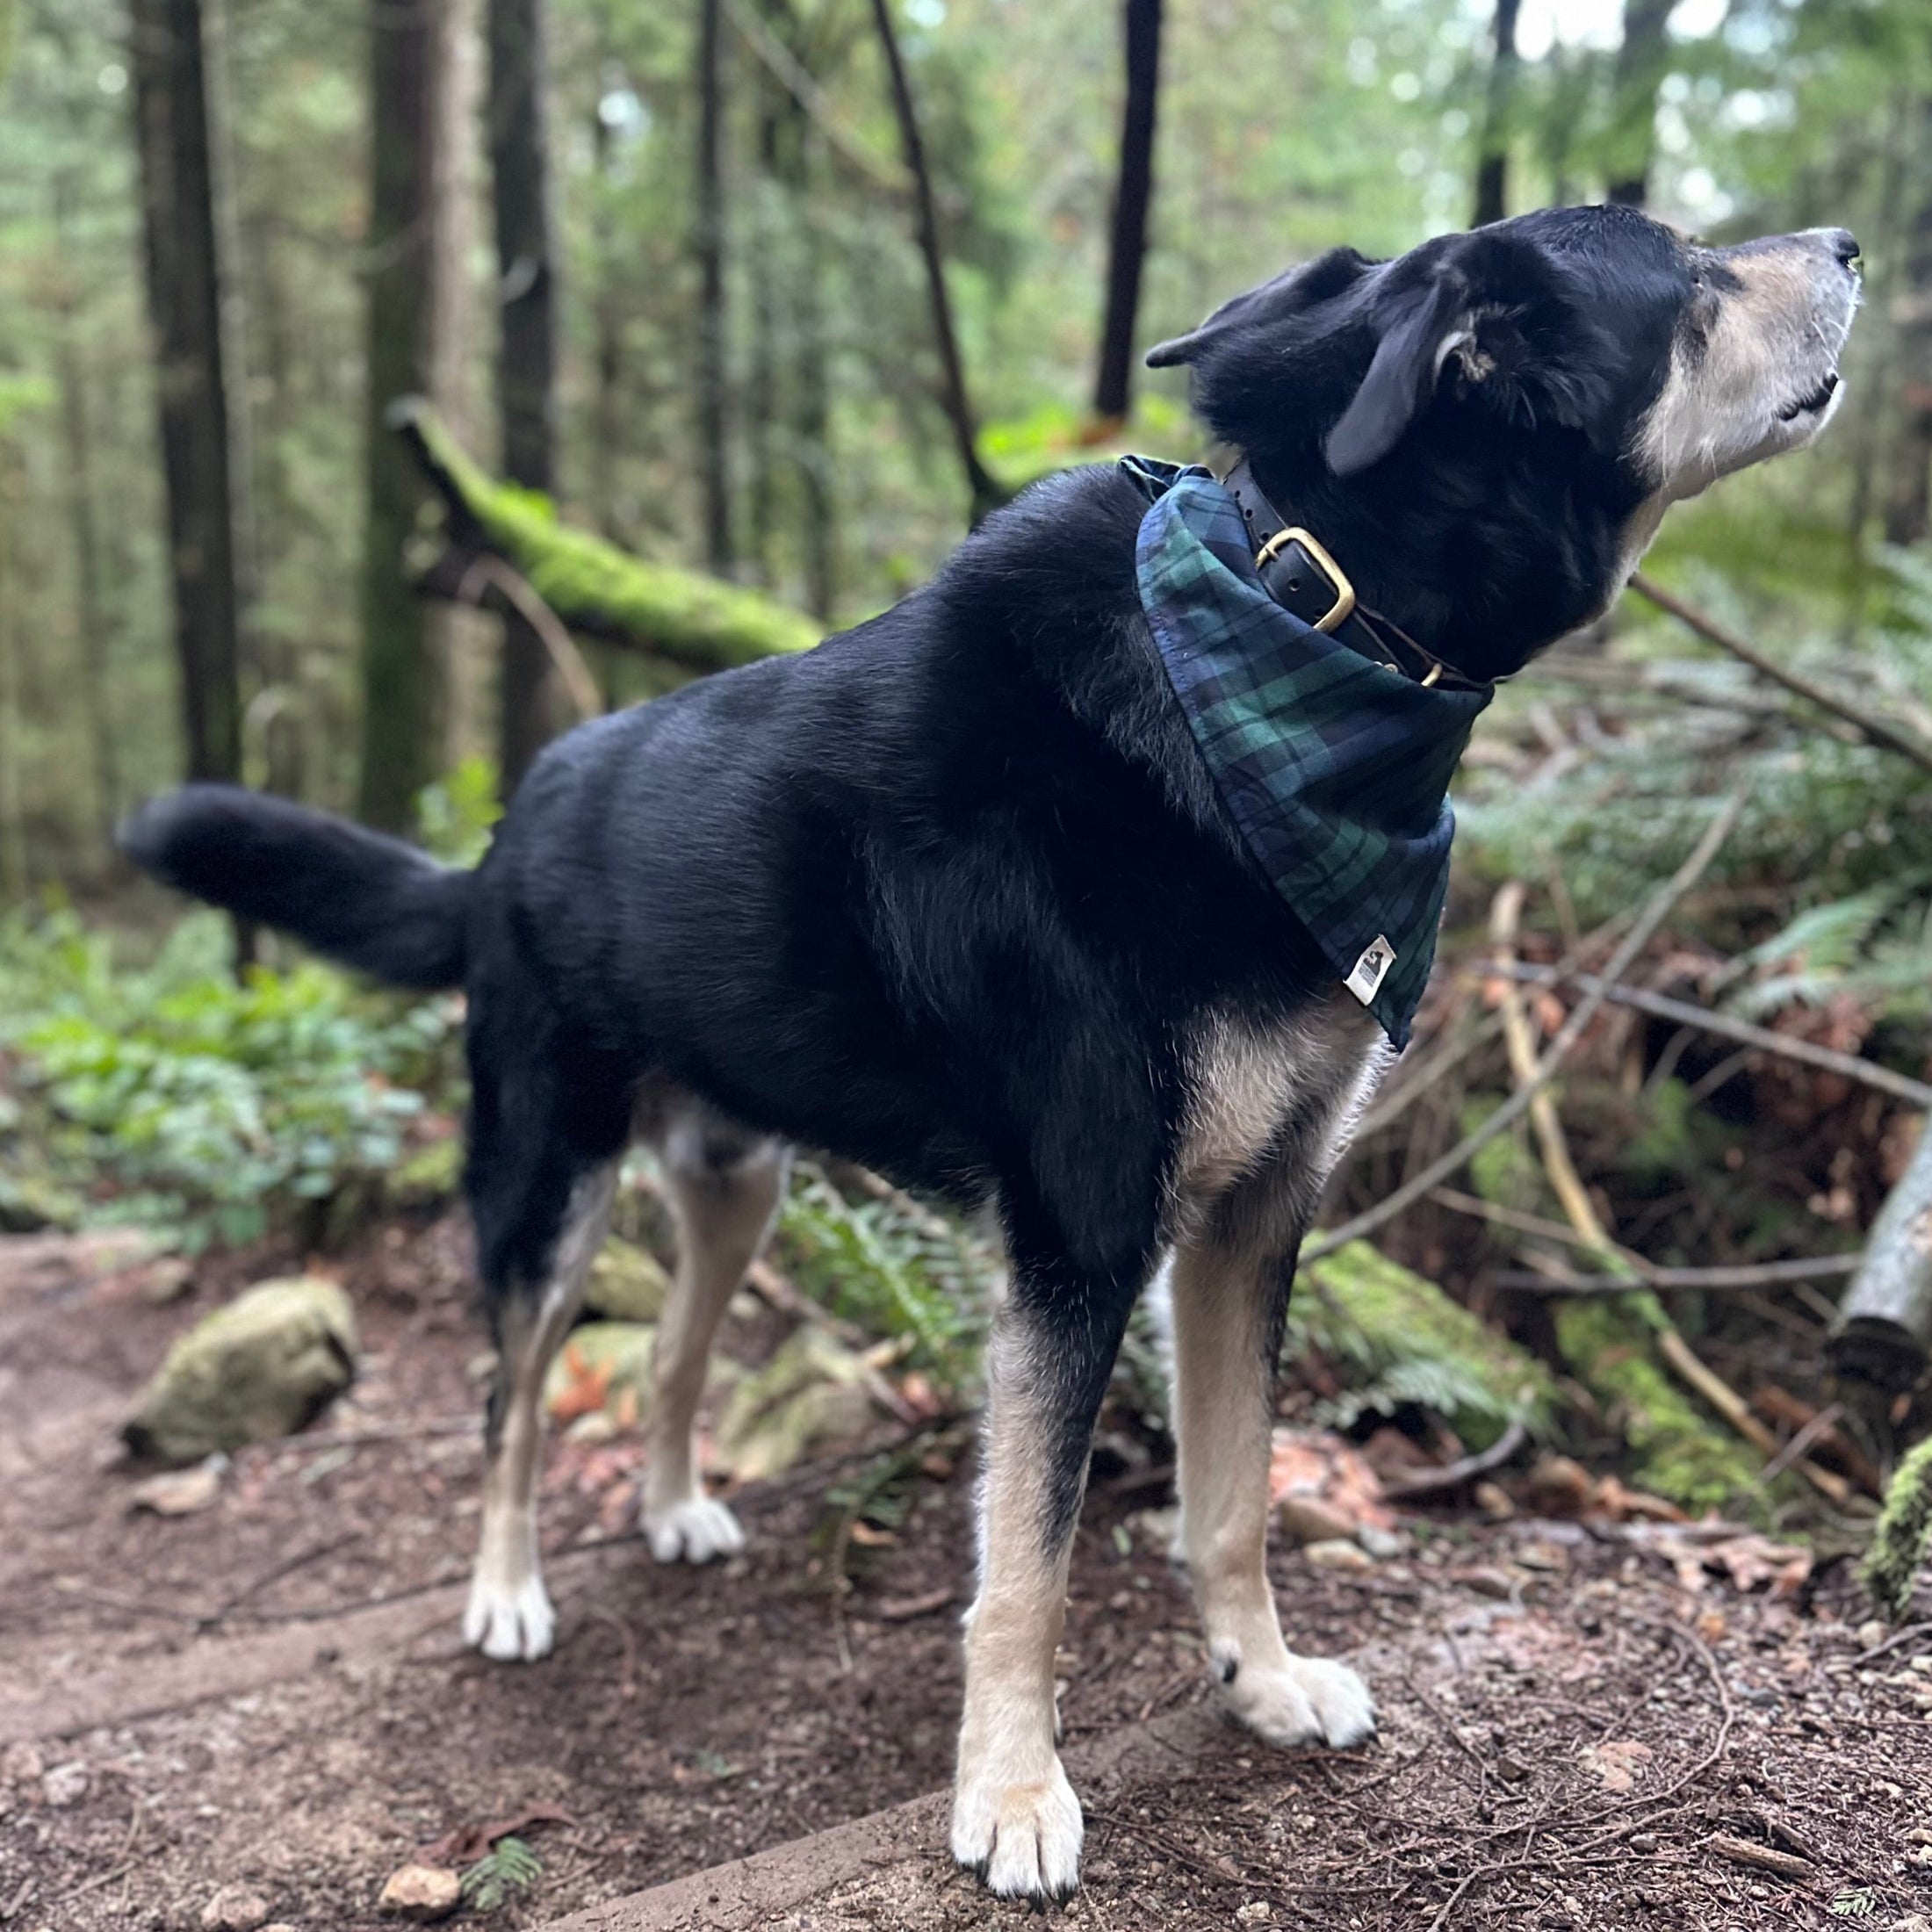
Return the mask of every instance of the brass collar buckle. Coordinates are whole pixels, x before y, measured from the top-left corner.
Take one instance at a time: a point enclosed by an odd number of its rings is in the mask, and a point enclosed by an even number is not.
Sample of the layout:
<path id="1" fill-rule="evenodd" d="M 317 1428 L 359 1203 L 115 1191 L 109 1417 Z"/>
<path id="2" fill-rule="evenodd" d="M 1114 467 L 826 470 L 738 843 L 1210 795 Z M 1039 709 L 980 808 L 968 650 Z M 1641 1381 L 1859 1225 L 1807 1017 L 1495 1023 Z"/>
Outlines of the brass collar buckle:
<path id="1" fill-rule="evenodd" d="M 1354 611 L 1358 601 L 1351 580 L 1320 542 L 1306 528 L 1292 527 L 1281 530 L 1265 542 L 1256 556 L 1257 569 L 1262 569 L 1290 544 L 1298 544 L 1323 573 L 1335 596 L 1330 609 L 1315 622 L 1314 628 L 1332 636 Z"/>

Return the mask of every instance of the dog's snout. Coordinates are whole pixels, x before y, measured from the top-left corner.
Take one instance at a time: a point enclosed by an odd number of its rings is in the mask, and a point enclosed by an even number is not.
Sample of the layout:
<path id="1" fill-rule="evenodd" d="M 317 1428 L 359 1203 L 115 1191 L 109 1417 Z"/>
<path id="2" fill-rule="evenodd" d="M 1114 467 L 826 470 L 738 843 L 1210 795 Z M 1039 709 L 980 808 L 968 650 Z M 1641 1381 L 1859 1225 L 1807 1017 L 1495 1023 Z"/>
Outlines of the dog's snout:
<path id="1" fill-rule="evenodd" d="M 1823 231 L 1822 239 L 1841 264 L 1849 270 L 1852 269 L 1860 258 L 1861 251 L 1856 237 L 1848 228 L 1837 227 Z"/>

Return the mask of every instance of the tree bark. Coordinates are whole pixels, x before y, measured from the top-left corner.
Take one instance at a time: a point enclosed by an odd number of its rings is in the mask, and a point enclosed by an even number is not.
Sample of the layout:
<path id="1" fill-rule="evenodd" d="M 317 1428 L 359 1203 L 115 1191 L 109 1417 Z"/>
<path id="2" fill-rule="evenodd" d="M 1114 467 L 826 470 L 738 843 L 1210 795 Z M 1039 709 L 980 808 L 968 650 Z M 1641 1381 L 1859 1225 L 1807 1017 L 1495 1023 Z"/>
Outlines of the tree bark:
<path id="1" fill-rule="evenodd" d="M 155 341 L 157 403 L 167 506 L 173 609 L 188 775 L 192 780 L 234 780 L 240 773 L 239 624 L 228 423 L 202 25 L 198 0 L 132 0 L 131 36 L 148 303 Z"/>
<path id="2" fill-rule="evenodd" d="M 734 564 L 729 432 L 724 169 L 724 49 L 721 0 L 699 0 L 696 83 L 699 99 L 695 246 L 700 277 L 695 396 L 706 559 L 712 572 L 729 576 Z"/>
<path id="3" fill-rule="evenodd" d="M 555 318 L 555 256 L 544 96 L 547 81 L 545 0 L 489 0 L 489 126 L 501 310 L 497 372 L 504 472 L 510 481 L 548 495 L 554 490 L 558 355 Z M 506 799 L 556 727 L 557 699 L 548 652 L 537 631 L 514 613 L 504 623 L 500 738 L 501 787 Z"/>
<path id="4" fill-rule="evenodd" d="M 1095 416 L 1102 422 L 1123 422 L 1130 411 L 1135 328 L 1153 189 L 1163 0 L 1124 0 L 1123 22 L 1126 88 L 1118 174 L 1112 213 L 1109 263 L 1094 407 Z"/>
<path id="5" fill-rule="evenodd" d="M 941 403 L 951 428 L 969 491 L 971 520 L 975 524 L 1007 498 L 1006 494 L 985 469 L 977 452 L 976 430 L 952 316 L 929 169 L 912 95 L 890 18 L 890 0 L 872 0 L 873 12 L 890 78 L 905 165 L 913 184 L 917 237 L 925 266 L 934 330 L 942 372 Z"/>
<path id="6" fill-rule="evenodd" d="M 363 721 L 359 808 L 363 818 L 383 830 L 403 833 L 413 824 L 416 797 L 433 774 L 436 760 L 436 676 L 428 614 L 407 582 L 403 552 L 428 494 L 414 465 L 385 427 L 386 412 L 399 397 L 435 391 L 437 304 L 436 186 L 446 120 L 442 97 L 446 82 L 443 0 L 371 0 L 369 17 L 371 191 L 367 234 L 365 519 L 362 568 Z"/>
<path id="7" fill-rule="evenodd" d="M 1654 154 L 1656 95 L 1668 58 L 1665 26 L 1675 0 L 1626 0 L 1623 40 L 1614 65 L 1612 119 L 1608 160 L 1608 201 L 1640 207 L 1647 205 L 1650 171 Z"/>
<path id="8" fill-rule="evenodd" d="M 1486 84 L 1483 123 L 1478 156 L 1472 226 L 1480 227 L 1501 220 L 1507 215 L 1508 153 L 1513 128 L 1512 107 L 1520 63 L 1516 42 L 1520 0 L 1497 0 L 1494 14 L 1492 57 Z"/>

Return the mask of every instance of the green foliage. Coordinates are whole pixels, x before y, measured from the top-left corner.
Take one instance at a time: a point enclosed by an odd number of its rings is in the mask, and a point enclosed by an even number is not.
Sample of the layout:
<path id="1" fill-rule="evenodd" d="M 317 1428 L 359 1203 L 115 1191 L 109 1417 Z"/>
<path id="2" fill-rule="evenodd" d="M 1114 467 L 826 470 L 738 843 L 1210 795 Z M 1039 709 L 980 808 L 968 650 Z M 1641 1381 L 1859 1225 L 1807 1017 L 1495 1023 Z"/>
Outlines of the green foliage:
<path id="1" fill-rule="evenodd" d="M 470 868 L 479 862 L 503 809 L 499 789 L 499 771 L 494 761 L 478 755 L 464 758 L 442 778 L 425 788 L 417 799 L 417 821 L 423 846 L 436 857 L 449 865 Z"/>
<path id="2" fill-rule="evenodd" d="M 912 1337 L 912 1360 L 955 1389 L 971 1380 L 977 1340 L 983 1330 L 988 1287 L 998 1272 L 998 1261 L 959 1222 L 895 1199 L 852 1202 L 816 1168 L 802 1164 L 780 1215 L 779 1255 L 802 1287 L 834 1312 L 875 1334 Z"/>
<path id="3" fill-rule="evenodd" d="M 462 1873 L 460 1884 L 464 1901 L 470 1910 L 484 1914 L 494 1912 L 508 1900 L 513 1892 L 529 1889 L 541 1874 L 543 1866 L 525 1840 L 513 1835 L 499 1839 L 488 1853 Z"/>
<path id="4" fill-rule="evenodd" d="M 335 970 L 308 962 L 285 973 L 253 969 L 239 984 L 225 967 L 230 932 L 215 913 L 193 913 L 177 926 L 153 964 L 133 968 L 117 962 L 110 940 L 58 910 L 36 919 L 17 914 L 0 925 L 0 1046 L 19 1056 L 18 1078 L 32 1127 L 22 1135 L 61 1177 L 96 1195 L 96 1218 L 178 1223 L 190 1241 L 249 1239 L 299 1206 L 331 1195 L 350 1179 L 383 1174 L 401 1157 L 409 1121 L 450 1085 L 454 1009 L 450 1002 L 408 1003 L 362 991 Z"/>
<path id="5" fill-rule="evenodd" d="M 1932 1438 L 1926 1438 L 1907 1454 L 1892 1474 L 1871 1545 L 1858 1573 L 1881 1613 L 1893 1623 L 1904 1623 L 1910 1611 L 1916 1579 L 1922 1566 L 1932 1558 Z"/>

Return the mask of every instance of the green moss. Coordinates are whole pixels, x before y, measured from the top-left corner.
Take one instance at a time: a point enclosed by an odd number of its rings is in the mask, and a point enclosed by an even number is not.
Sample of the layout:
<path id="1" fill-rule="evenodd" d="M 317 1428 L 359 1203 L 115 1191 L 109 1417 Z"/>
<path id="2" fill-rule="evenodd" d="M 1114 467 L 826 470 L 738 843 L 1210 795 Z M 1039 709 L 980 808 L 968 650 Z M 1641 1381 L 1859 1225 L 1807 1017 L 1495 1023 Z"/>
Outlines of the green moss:
<path id="1" fill-rule="evenodd" d="M 545 496 L 493 479 L 467 456 L 429 411 L 416 411 L 410 418 L 428 452 L 489 546 L 507 559 L 567 625 L 623 641 L 700 671 L 730 668 L 768 656 L 808 650 L 823 637 L 822 627 L 807 616 L 759 594 L 699 573 L 638 559 L 597 536 L 561 523 Z"/>
<path id="2" fill-rule="evenodd" d="M 1902 1623 L 1908 1614 L 1918 1570 L 1932 1555 L 1932 1436 L 1908 1452 L 1892 1478 L 1870 1549 L 1859 1573 L 1882 1615 L 1893 1623 Z"/>
<path id="3" fill-rule="evenodd" d="M 1748 1446 L 1719 1429 L 1669 1376 L 1654 1354 L 1654 1337 L 1667 1323 L 1662 1307 L 1648 1291 L 1582 1297 L 1558 1302 L 1553 1316 L 1559 1349 L 1578 1378 L 1598 1401 L 1638 1457 L 1634 1484 L 1692 1510 L 1734 1508 L 1756 1494 L 1757 1460 Z"/>
<path id="4" fill-rule="evenodd" d="M 1469 1172 L 1477 1194 L 1483 1200 L 1522 1212 L 1532 1211 L 1542 1206 L 1545 1190 L 1544 1172 L 1529 1144 L 1526 1120 L 1485 1143 L 1469 1161 Z M 1464 1135 L 1476 1131 L 1501 1103 L 1489 1096 L 1477 1096 L 1462 1108 L 1459 1124 Z"/>
<path id="5" fill-rule="evenodd" d="M 1301 1270 L 1288 1318 L 1290 1348 L 1316 1348 L 1339 1366 L 1351 1365 L 1364 1374 L 1366 1384 L 1343 1401 L 1336 1419 L 1344 1425 L 1362 1411 L 1412 1401 L 1435 1410 L 1474 1449 L 1487 1447 L 1516 1419 L 1540 1434 L 1548 1429 L 1555 1391 L 1549 1373 L 1533 1357 L 1461 1307 L 1437 1285 L 1390 1260 L 1367 1243 L 1358 1240 Z"/>

